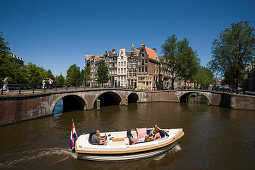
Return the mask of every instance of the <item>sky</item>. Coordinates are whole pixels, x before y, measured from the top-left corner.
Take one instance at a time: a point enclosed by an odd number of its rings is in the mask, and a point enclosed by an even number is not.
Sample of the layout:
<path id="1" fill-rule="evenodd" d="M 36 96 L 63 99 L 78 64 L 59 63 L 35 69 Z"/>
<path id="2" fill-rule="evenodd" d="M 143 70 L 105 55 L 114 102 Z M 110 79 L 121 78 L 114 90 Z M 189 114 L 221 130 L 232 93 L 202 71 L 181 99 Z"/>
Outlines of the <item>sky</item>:
<path id="1" fill-rule="evenodd" d="M 54 75 L 61 74 L 66 75 L 66 70 L 73 64 L 77 64 L 80 68 L 84 67 L 85 54 L 96 55 L 102 55 L 106 50 L 117 49 L 123 46 L 129 51 L 132 43 L 138 48 L 143 42 L 149 48 L 157 48 L 157 55 L 162 55 L 161 51 L 161 47 L 167 37 L 175 33 L 179 41 L 186 37 L 189 41 L 190 45 L 197 53 L 201 61 L 201 65 L 205 66 L 211 59 L 211 44 L 225 28 L 230 27 L 232 23 L 236 23 L 242 20 L 250 21 L 254 26 L 255 18 L 255 0 L 192 0 L 188 1 L 180 0 L 120 0 L 116 1 L 110 0 L 6 0 L 0 0 L 0 29 L 11 48 L 11 52 L 24 58 L 26 63 L 31 62 L 46 69 L 51 69 Z"/>

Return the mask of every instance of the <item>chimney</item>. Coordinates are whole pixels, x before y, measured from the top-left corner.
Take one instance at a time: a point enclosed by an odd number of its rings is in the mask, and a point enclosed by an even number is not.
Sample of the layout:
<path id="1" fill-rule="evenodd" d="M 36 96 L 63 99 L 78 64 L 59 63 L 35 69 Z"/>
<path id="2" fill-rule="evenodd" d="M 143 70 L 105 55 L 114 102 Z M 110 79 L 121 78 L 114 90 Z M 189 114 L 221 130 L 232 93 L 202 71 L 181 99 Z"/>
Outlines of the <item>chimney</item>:
<path id="1" fill-rule="evenodd" d="M 144 49 L 145 48 L 145 44 L 141 44 L 141 49 Z"/>
<path id="2" fill-rule="evenodd" d="M 156 54 L 156 48 L 153 48 L 153 49 L 155 52 Z"/>

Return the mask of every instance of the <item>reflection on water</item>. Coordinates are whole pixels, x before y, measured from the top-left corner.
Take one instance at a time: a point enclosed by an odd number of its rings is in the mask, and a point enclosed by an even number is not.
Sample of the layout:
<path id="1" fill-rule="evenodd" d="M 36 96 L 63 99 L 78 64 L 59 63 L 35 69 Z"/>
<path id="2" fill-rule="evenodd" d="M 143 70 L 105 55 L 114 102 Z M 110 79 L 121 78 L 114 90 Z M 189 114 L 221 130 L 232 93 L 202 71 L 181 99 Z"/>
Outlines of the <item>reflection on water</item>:
<path id="1" fill-rule="evenodd" d="M 105 107 L 100 110 L 80 111 L 67 112 L 51 118 L 51 116 L 19 123 L 7 126 L 0 127 L 1 140 L 0 151 L 0 169 L 5 169 L 9 168 L 16 169 L 171 169 L 250 169 L 254 168 L 255 142 L 255 111 L 234 110 L 201 104 L 183 103 L 156 102 L 154 103 L 131 104 L 127 107 L 123 106 L 115 106 Z M 120 162 L 112 163 L 81 160 L 76 160 L 76 155 L 69 150 L 69 139 L 72 119 L 74 119 L 75 124 L 78 135 L 82 133 L 88 133 L 98 128 L 102 131 L 110 131 L 127 130 L 138 127 L 151 127 L 156 123 L 162 128 L 183 128 L 185 133 L 179 144 L 170 151 L 156 157 L 129 162 Z"/>
<path id="2" fill-rule="evenodd" d="M 154 157 L 153 156 L 153 160 L 154 160 L 158 161 L 162 159 L 167 155 L 173 154 L 181 150 L 181 148 L 179 144 L 176 145 L 170 150 L 162 154 L 158 155 Z"/>
<path id="3" fill-rule="evenodd" d="M 63 99 L 59 100 L 57 104 L 55 105 L 53 114 L 55 119 L 57 118 L 62 114 L 63 110 L 63 100 L 61 100 Z"/>
<path id="4" fill-rule="evenodd" d="M 208 100 L 205 96 L 197 94 L 197 93 L 195 93 L 193 94 L 191 94 L 191 95 L 187 97 L 188 103 L 193 104 L 208 104 Z M 195 94 L 196 94 L 197 95 L 193 95 Z"/>

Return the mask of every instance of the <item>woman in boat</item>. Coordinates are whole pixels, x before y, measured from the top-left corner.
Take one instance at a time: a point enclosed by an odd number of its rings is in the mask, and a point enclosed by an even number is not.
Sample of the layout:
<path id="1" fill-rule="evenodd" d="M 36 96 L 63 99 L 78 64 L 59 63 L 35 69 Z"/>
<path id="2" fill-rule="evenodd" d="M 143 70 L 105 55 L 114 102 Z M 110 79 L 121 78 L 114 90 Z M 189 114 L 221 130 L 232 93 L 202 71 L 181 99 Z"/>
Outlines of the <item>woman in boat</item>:
<path id="1" fill-rule="evenodd" d="M 155 140 L 160 137 L 160 133 L 159 132 L 161 129 L 156 125 L 155 124 L 151 132 L 151 139 L 154 140 Z"/>

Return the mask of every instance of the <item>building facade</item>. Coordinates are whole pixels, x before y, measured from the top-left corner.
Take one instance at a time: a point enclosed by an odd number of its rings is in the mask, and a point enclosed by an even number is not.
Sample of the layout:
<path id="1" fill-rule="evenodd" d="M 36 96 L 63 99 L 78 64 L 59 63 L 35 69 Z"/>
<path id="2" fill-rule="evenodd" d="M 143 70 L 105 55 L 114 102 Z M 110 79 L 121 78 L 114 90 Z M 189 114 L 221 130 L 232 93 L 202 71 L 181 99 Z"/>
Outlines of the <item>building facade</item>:
<path id="1" fill-rule="evenodd" d="M 96 62 L 100 59 L 100 56 L 90 55 L 86 55 L 85 63 L 85 67 L 90 67 L 90 82 L 89 80 L 90 87 L 92 87 L 97 86 L 96 71 L 97 72 Z"/>
<path id="2" fill-rule="evenodd" d="M 11 53 L 9 56 L 10 56 L 11 60 L 17 63 L 18 63 L 18 64 L 23 66 L 24 64 L 24 59 L 23 58 Z"/>
<path id="3" fill-rule="evenodd" d="M 116 49 L 112 49 L 112 51 L 105 51 L 105 53 L 102 58 L 105 62 L 108 67 L 109 76 L 109 80 L 107 86 L 112 87 L 117 87 L 117 63 L 118 53 L 114 50 Z"/>
<path id="4" fill-rule="evenodd" d="M 132 44 L 130 51 L 127 51 L 124 47 L 120 47 L 119 52 L 116 52 L 114 48 L 112 51 L 107 51 L 101 56 L 86 55 L 86 66 L 91 67 L 91 74 L 90 87 L 97 86 L 96 76 L 97 68 L 97 64 L 100 60 L 104 60 L 108 67 L 109 77 L 109 82 L 104 85 L 111 87 L 117 87 L 134 89 L 145 90 L 152 90 L 171 89 L 171 77 L 169 65 L 167 63 L 166 59 L 162 56 L 158 57 L 156 53 L 156 48 L 151 49 L 145 46 L 145 44 L 141 44 L 139 48 L 135 48 Z M 174 83 L 175 87 L 179 88 L 183 86 L 184 82 L 182 79 L 176 78 Z"/>
<path id="5" fill-rule="evenodd" d="M 132 89 L 136 89 L 137 87 L 137 57 L 138 59 L 137 54 L 135 50 L 135 48 L 132 44 L 131 49 L 132 50 L 128 53 L 127 62 L 127 87 Z"/>
<path id="6" fill-rule="evenodd" d="M 127 63 L 128 59 L 127 61 L 128 56 L 126 51 L 124 47 L 121 47 L 119 53 L 117 60 L 117 77 L 118 87 L 123 87 L 121 88 L 125 87 L 126 89 L 127 85 L 127 65 L 128 65 Z"/>
<path id="7" fill-rule="evenodd" d="M 137 77 L 136 81 L 137 83 L 137 87 L 135 88 L 142 90 L 150 89 L 151 90 L 156 90 L 158 85 L 159 65 L 159 60 L 156 53 L 156 49 L 151 50 L 151 49 L 145 46 L 145 44 L 141 44 L 140 48 L 137 48 L 131 47 L 131 58 L 134 58 L 136 61 L 136 73 Z"/>

